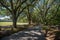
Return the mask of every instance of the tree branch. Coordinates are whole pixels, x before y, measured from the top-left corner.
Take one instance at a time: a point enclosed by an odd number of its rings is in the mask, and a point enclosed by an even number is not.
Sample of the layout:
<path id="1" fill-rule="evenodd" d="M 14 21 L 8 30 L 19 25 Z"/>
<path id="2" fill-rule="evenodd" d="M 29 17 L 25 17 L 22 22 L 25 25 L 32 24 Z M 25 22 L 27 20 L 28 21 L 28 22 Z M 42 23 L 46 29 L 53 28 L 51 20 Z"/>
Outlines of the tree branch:
<path id="1" fill-rule="evenodd" d="M 4 7 L 11 12 L 12 12 L 9 8 L 0 1 L 0 4 Z"/>
<path id="2" fill-rule="evenodd" d="M 17 11 L 19 7 L 22 7 L 20 6 L 28 0 L 26 0 L 24 1 L 19 5 L 18 6 L 15 10 Z"/>
<path id="3" fill-rule="evenodd" d="M 19 16 L 23 11 L 26 7 L 24 7 L 17 15 L 17 19 Z"/>
<path id="4" fill-rule="evenodd" d="M 14 10 L 13 5 L 13 0 L 10 0 L 12 12 Z"/>
<path id="5" fill-rule="evenodd" d="M 54 2 L 54 0 L 53 0 L 49 7 L 45 9 L 47 10 L 44 12 L 45 16 L 45 18 L 49 9 L 50 9 Z"/>

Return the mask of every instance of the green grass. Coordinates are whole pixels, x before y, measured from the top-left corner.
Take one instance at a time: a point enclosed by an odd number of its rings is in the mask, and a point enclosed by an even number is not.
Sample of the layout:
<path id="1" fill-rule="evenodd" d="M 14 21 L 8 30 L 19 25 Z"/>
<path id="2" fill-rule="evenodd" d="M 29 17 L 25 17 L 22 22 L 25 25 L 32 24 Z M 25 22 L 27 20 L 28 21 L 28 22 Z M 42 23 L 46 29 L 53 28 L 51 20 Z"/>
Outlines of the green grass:
<path id="1" fill-rule="evenodd" d="M 14 24 L 11 22 L 0 22 L 0 26 L 8 26 Z M 17 25 L 25 25 L 23 24 L 27 25 L 29 23 L 17 23 Z"/>
<path id="2" fill-rule="evenodd" d="M 8 26 L 9 26 L 13 24 L 13 22 L 0 22 L 0 26 L 5 26 L 3 27 Z M 1 28 L 1 30 L 11 30 L 11 28 Z M 28 25 L 25 23 L 17 23 L 17 25 L 25 25 L 23 24 Z M 26 25 L 26 27 L 27 27 L 27 26 Z M 14 30 L 15 30 L 15 29 L 14 28 Z"/>
<path id="3" fill-rule="evenodd" d="M 12 25 L 12 22 L 0 22 L 0 26 L 5 26 Z"/>

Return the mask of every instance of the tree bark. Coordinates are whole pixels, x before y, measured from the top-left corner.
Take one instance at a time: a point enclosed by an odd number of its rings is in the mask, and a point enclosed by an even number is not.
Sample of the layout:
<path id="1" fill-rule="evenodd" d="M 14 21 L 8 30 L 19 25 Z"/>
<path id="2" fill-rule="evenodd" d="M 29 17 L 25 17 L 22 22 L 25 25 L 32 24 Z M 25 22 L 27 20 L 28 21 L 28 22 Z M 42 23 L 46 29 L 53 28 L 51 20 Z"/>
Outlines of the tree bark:
<path id="1" fill-rule="evenodd" d="M 46 38 L 48 31 L 48 30 L 46 28 L 45 33 L 46 31 L 45 36 Z"/>
<path id="2" fill-rule="evenodd" d="M 31 13 L 29 11 L 30 11 L 28 6 L 28 15 L 27 17 L 29 22 L 29 25 L 33 24 L 32 23 Z"/>
<path id="3" fill-rule="evenodd" d="M 15 17 L 13 17 L 13 27 L 17 28 L 17 18 Z"/>
<path id="4" fill-rule="evenodd" d="M 16 21 L 17 22 L 14 18 L 13 23 L 13 25 L 16 29 L 17 27 Z"/>
<path id="5" fill-rule="evenodd" d="M 28 18 L 29 24 L 32 24 L 31 15 L 30 13 Z"/>
<path id="6" fill-rule="evenodd" d="M 32 24 L 32 20 L 31 15 L 29 12 L 27 16 L 29 25 Z"/>
<path id="7" fill-rule="evenodd" d="M 0 30 L 1 32 L 1 27 Z"/>

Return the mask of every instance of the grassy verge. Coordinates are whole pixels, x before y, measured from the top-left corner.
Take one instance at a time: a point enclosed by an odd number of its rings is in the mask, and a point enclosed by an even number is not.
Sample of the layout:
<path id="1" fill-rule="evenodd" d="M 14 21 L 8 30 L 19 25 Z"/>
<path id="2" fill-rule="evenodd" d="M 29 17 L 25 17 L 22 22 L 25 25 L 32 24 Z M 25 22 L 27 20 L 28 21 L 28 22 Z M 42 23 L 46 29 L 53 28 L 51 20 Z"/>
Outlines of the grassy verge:
<path id="1" fill-rule="evenodd" d="M 5 26 L 12 25 L 12 22 L 0 22 L 0 26 Z"/>
<path id="2" fill-rule="evenodd" d="M 13 24 L 13 22 L 0 22 L 0 26 L 8 26 Z M 27 25 L 29 23 L 17 23 L 17 25 Z"/>

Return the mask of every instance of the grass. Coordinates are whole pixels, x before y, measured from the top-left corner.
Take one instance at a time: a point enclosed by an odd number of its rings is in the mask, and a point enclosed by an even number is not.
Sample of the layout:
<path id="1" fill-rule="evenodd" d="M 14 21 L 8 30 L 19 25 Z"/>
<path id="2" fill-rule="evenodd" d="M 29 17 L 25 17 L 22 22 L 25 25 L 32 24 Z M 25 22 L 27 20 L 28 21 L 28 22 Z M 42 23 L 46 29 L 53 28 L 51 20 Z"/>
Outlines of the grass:
<path id="1" fill-rule="evenodd" d="M 0 26 L 8 26 L 14 24 L 11 22 L 0 22 Z M 29 23 L 17 23 L 17 25 L 25 25 L 23 24 L 27 25 Z"/>
<path id="2" fill-rule="evenodd" d="M 4 26 L 3 27 L 7 26 L 7 27 L 13 24 L 12 22 L 0 22 L 0 26 Z M 27 23 L 17 23 L 17 25 L 22 25 L 22 26 L 29 24 Z M 11 28 L 1 28 L 1 30 L 11 30 Z M 26 27 L 28 26 L 24 26 Z"/>
<path id="3" fill-rule="evenodd" d="M 0 26 L 5 26 L 12 25 L 12 22 L 0 22 Z"/>

